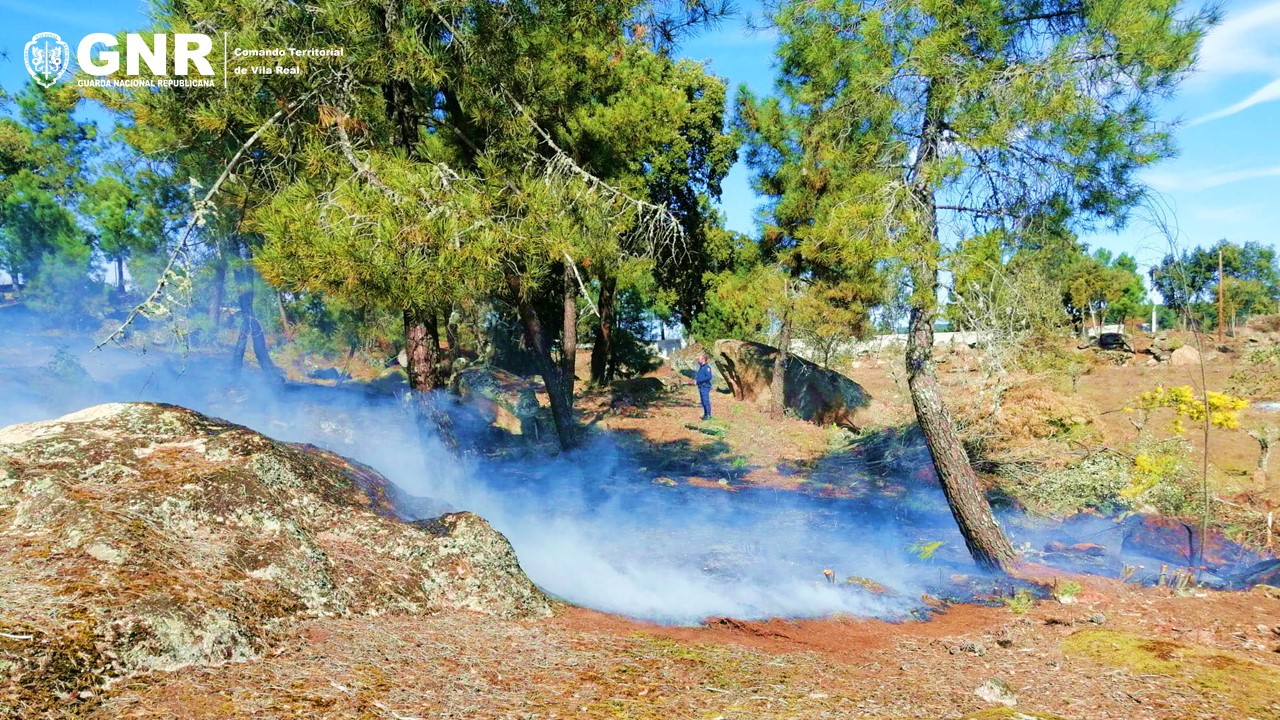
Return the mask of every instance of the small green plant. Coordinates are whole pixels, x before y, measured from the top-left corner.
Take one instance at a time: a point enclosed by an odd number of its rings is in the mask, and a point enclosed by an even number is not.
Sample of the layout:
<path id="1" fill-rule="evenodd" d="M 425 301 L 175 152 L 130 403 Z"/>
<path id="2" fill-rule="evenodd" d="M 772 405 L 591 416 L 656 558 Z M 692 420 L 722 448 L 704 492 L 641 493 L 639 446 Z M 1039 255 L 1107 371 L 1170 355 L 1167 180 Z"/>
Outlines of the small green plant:
<path id="1" fill-rule="evenodd" d="M 945 541 L 933 541 L 931 542 L 917 542 L 909 546 L 909 551 L 919 559 L 923 561 L 929 561 L 938 550 L 945 545 Z"/>
<path id="2" fill-rule="evenodd" d="M 725 428 L 713 425 L 709 422 L 702 424 L 686 423 L 685 427 L 709 436 L 716 437 L 724 437 L 726 433 Z"/>
<path id="3" fill-rule="evenodd" d="M 860 437 L 860 434 L 852 432 L 845 428 L 836 425 L 832 425 L 827 428 L 825 439 L 825 443 L 828 450 L 832 452 L 838 452 L 846 449 L 856 440 Z"/>
<path id="4" fill-rule="evenodd" d="M 1252 350 L 1245 356 L 1248 363 L 1252 365 L 1280 364 L 1280 344 L 1262 348 L 1257 348 Z"/>
<path id="5" fill-rule="evenodd" d="M 1061 583 L 1057 583 L 1053 595 L 1061 604 L 1069 604 L 1074 603 L 1076 598 L 1082 590 L 1082 586 L 1078 582 L 1069 580 Z"/>
<path id="6" fill-rule="evenodd" d="M 1024 588 L 1019 588 L 1012 596 L 1008 596 L 1003 599 L 1004 604 L 1014 613 L 1020 615 L 1024 614 L 1033 607 L 1035 599 L 1031 592 Z"/>

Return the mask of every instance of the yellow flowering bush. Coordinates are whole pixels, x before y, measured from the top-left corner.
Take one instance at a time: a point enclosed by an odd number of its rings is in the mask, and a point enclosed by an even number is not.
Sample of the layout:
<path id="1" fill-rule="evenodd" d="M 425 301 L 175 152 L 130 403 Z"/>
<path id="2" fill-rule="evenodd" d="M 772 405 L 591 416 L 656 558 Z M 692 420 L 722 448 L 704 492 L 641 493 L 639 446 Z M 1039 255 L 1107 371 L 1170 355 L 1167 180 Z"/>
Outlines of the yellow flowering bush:
<path id="1" fill-rule="evenodd" d="M 1192 386 L 1161 387 L 1139 394 L 1130 409 L 1136 409 L 1145 412 L 1168 407 L 1174 411 L 1173 431 L 1179 434 L 1185 430 L 1184 419 L 1194 422 L 1203 422 L 1207 416 L 1211 425 L 1230 430 L 1239 429 L 1239 412 L 1248 406 L 1247 399 L 1212 390 L 1207 392 L 1207 402 Z"/>
<path id="2" fill-rule="evenodd" d="M 1163 482 L 1179 477 L 1183 471 L 1182 463 L 1179 455 L 1158 451 L 1140 453 L 1134 457 L 1131 478 L 1127 486 L 1119 492 L 1120 497 L 1130 501 L 1134 501 Z"/>

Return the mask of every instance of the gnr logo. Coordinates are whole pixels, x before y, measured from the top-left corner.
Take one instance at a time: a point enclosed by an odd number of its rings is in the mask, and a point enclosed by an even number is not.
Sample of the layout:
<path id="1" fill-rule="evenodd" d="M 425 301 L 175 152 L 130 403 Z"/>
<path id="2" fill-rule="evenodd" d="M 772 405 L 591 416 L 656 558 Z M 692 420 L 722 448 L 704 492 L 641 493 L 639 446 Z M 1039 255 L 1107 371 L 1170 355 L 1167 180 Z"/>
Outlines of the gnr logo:
<path id="1" fill-rule="evenodd" d="M 67 70 L 70 60 L 70 48 L 56 33 L 42 32 L 36 34 L 24 47 L 24 59 L 26 68 L 36 83 L 46 88 L 52 86 Z"/>
<path id="2" fill-rule="evenodd" d="M 125 37 L 125 75 L 137 77 L 143 64 L 155 76 L 173 75 L 188 76 L 193 66 L 198 74 L 213 77 L 214 71 L 207 57 L 212 50 L 212 40 L 205 34 L 181 33 L 173 34 L 172 61 L 170 66 L 170 35 L 165 33 L 155 33 L 150 40 L 138 33 L 128 33 Z M 25 47 L 26 66 L 33 78 L 44 87 L 49 87 L 66 71 L 69 64 L 69 47 L 57 34 L 38 33 Z M 106 33 L 92 33 L 81 39 L 77 47 L 76 58 L 80 68 L 90 75 L 101 78 L 120 72 L 120 51 L 113 49 L 119 44 L 116 36 Z M 95 54 L 96 46 L 103 46 Z"/>

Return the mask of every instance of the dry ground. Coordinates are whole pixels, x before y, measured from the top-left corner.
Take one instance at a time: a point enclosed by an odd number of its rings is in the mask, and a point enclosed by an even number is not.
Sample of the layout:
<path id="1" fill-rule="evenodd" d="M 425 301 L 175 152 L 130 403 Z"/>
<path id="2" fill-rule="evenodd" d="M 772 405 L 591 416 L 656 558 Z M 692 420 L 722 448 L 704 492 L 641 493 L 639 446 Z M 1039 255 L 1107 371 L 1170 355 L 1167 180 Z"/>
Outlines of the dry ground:
<path id="1" fill-rule="evenodd" d="M 390 616 L 365 621 L 321 620 L 299 624 L 270 656 L 249 662 L 147 675 L 115 686 L 89 718 L 715 718 L 928 718 L 1017 717 L 974 691 L 996 677 L 1016 695 L 1016 711 L 1030 717 L 1155 719 L 1226 718 L 1276 720 L 1280 710 L 1280 599 L 1259 591 L 1190 597 L 1086 577 L 1080 604 L 1042 603 L 1022 615 L 1005 608 L 954 606 L 930 622 L 897 624 L 848 618 L 798 622 L 713 621 L 700 628 L 663 628 L 569 607 L 548 621 L 516 623 L 468 613 L 445 614 L 424 620 Z"/>
<path id="2" fill-rule="evenodd" d="M 615 395 L 584 390 L 580 396 L 579 411 L 599 427 L 631 434 L 655 445 L 672 444 L 707 451 L 742 467 L 738 480 L 787 488 L 794 482 L 776 470 L 779 464 L 807 464 L 848 442 L 847 435 L 790 417 L 774 420 L 765 416 L 755 404 L 735 401 L 726 391 L 712 393 L 716 422 L 711 435 L 696 422 L 701 412 L 695 387 L 668 365 L 651 374 L 676 390 L 658 401 L 631 405 L 618 402 Z M 1018 401 L 1038 401 L 1078 408 L 1087 418 L 1088 431 L 1063 442 L 1032 442 L 1032 437 L 1010 439 L 1016 453 L 1028 454 L 1047 465 L 1067 463 L 1105 447 L 1127 451 L 1138 438 L 1133 415 L 1124 411 L 1139 393 L 1162 386 L 1206 385 L 1214 391 L 1228 388 L 1230 375 L 1245 366 L 1242 357 L 1250 346 L 1238 341 L 1230 353 L 1206 352 L 1203 383 L 1200 366 L 1145 365 L 1146 355 L 1139 354 L 1126 366 L 1094 361 L 1073 388 L 1068 377 L 1051 373 L 1015 377 L 1007 409 L 1020 424 Z M 1271 467 L 1269 473 L 1259 473 L 1260 446 L 1247 430 L 1280 423 L 1280 413 L 1251 406 L 1241 413 L 1239 430 L 1210 430 L 1210 474 L 1217 493 L 1224 498 L 1246 493 L 1261 510 L 1280 509 L 1280 467 Z M 858 417 L 865 419 L 867 432 L 905 426 L 914 420 L 900 354 L 891 350 L 843 362 L 838 368 L 865 388 L 872 399 L 871 409 Z M 962 412 L 973 399 L 973 388 L 983 381 L 972 353 L 940 354 L 939 371 L 949 405 Z M 1147 426 L 1147 437 L 1170 437 L 1168 411 L 1154 414 Z M 1204 445 L 1203 434 L 1191 424 L 1184 436 L 1197 456 Z M 579 378 L 590 376 L 585 354 L 579 358 Z M 1251 396 L 1252 403 L 1276 398 Z M 1037 408 L 1028 408 L 1022 414 L 1034 414 Z M 1150 343 L 1141 338 L 1139 350 Z"/>

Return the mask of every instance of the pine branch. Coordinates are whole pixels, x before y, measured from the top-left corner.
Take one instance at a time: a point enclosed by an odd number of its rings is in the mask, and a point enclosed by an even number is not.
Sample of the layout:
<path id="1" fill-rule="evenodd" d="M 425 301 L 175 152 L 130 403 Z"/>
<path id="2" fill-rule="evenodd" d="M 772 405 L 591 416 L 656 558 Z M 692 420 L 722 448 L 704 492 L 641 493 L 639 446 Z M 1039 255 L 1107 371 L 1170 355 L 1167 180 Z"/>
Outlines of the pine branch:
<path id="1" fill-rule="evenodd" d="M 557 145 L 549 133 L 542 128 L 522 104 L 503 87 L 502 92 L 524 118 L 553 153 L 552 159 L 547 163 L 545 175 L 549 178 L 562 175 L 579 177 L 590 189 L 635 210 L 641 237 L 647 241 L 649 255 L 656 256 L 660 245 L 666 244 L 672 246 L 682 245 L 685 238 L 684 228 L 668 207 L 637 198 L 623 190 L 608 183 L 580 166 L 570 155 Z"/>

